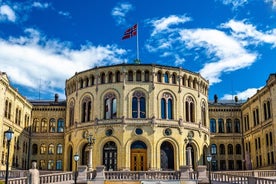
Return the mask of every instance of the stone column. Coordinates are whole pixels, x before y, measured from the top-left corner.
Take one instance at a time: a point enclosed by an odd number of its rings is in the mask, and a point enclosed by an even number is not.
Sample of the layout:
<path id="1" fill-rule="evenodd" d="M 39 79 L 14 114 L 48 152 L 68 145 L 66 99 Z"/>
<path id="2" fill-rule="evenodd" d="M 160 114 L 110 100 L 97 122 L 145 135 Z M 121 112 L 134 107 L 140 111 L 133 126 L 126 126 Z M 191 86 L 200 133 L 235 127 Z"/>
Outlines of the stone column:
<path id="1" fill-rule="evenodd" d="M 92 161 L 93 156 L 92 149 L 93 151 L 92 147 L 94 146 L 90 145 L 88 147 L 89 152 L 88 157 L 88 171 L 89 171 L 93 170 L 93 166 Z"/>
<path id="2" fill-rule="evenodd" d="M 189 167 L 189 171 L 193 171 L 192 166 L 192 160 L 191 149 L 192 149 L 189 145 L 189 148 L 188 146 L 186 151 L 187 157 L 187 166 Z"/>

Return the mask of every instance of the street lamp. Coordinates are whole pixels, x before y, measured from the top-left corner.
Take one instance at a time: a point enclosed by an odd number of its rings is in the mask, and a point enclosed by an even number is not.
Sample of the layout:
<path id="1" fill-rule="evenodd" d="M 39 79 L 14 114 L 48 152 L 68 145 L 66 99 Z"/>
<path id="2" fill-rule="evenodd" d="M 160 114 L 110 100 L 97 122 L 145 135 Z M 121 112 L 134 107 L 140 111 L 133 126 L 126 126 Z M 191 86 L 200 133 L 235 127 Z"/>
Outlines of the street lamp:
<path id="1" fill-rule="evenodd" d="M 10 146 L 10 142 L 12 138 L 14 133 L 10 127 L 8 130 L 4 132 L 5 137 L 7 141 L 8 152 L 7 154 L 6 169 L 5 184 L 8 184 L 8 179 L 9 169 L 8 171 L 9 167 L 9 162 Z"/>
<path id="2" fill-rule="evenodd" d="M 75 173 L 74 182 L 76 184 L 78 174 L 77 171 L 77 163 L 79 159 L 79 155 L 77 153 L 76 155 L 75 153 L 74 158 L 76 165 Z"/>
<path id="3" fill-rule="evenodd" d="M 209 167 L 209 183 L 211 184 L 211 165 L 212 155 L 209 154 L 207 157 L 207 159 Z"/>

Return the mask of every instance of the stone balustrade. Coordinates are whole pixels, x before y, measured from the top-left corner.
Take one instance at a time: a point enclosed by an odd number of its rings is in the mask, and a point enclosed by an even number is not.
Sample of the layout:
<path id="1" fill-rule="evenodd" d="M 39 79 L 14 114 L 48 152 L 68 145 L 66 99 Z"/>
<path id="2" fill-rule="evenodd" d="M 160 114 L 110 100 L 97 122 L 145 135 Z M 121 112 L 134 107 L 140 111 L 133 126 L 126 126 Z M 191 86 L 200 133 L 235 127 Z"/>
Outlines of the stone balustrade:
<path id="1" fill-rule="evenodd" d="M 50 174 L 44 175 L 40 175 L 40 184 L 55 183 L 69 182 L 73 181 L 74 177 L 72 172 L 64 172 L 60 173 Z"/>
<path id="2" fill-rule="evenodd" d="M 180 178 L 180 172 L 178 171 L 106 171 L 105 174 L 105 179 L 108 180 L 179 180 Z"/>

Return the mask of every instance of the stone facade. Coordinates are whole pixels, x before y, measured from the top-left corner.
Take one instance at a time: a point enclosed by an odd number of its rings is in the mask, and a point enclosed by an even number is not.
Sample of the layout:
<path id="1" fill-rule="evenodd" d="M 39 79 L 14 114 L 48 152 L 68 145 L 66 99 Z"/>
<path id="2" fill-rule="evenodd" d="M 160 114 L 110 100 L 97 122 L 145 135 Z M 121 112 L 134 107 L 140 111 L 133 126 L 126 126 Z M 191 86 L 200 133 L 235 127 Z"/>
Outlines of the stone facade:
<path id="1" fill-rule="evenodd" d="M 10 143 L 9 168 L 13 167 L 16 168 L 20 168 L 25 169 L 29 168 L 29 161 L 28 163 L 29 152 L 28 154 L 30 144 L 29 141 L 29 128 L 31 124 L 31 119 L 32 105 L 25 97 L 21 96 L 17 89 L 15 89 L 11 86 L 10 86 L 8 77 L 6 73 L 0 72 L 0 141 L 2 145 L 0 148 L 0 155 L 1 153 L 0 162 L 0 170 L 5 170 L 6 166 L 7 156 L 7 143 L 4 136 L 4 132 L 11 128 L 12 128 L 14 134 Z"/>
<path id="2" fill-rule="evenodd" d="M 247 102 L 243 104 L 241 108 L 242 112 L 244 133 L 244 143 L 245 155 L 246 169 L 254 169 L 258 168 L 271 169 L 275 169 L 276 134 L 276 74 L 271 74 L 266 82 L 266 85 L 261 89 L 253 96 L 247 100 Z"/>
<path id="3" fill-rule="evenodd" d="M 11 127 L 15 133 L 11 142 L 10 157 L 10 168 L 29 169 L 32 161 L 37 161 L 37 167 L 41 170 L 75 170 L 77 165 L 87 165 L 89 170 L 95 169 L 96 166 L 105 165 L 107 170 L 178 170 L 182 167 L 190 164 L 189 169 L 197 169 L 202 165 L 207 165 L 206 157 L 209 152 L 213 153 L 212 170 L 237 170 L 242 169 L 273 168 L 275 164 L 275 146 L 276 99 L 275 74 L 271 74 L 265 86 L 245 102 L 208 102 L 208 82 L 198 74 L 179 68 L 159 65 L 141 64 L 122 64 L 118 65 L 93 68 L 76 74 L 66 81 L 66 101 L 60 101 L 56 95 L 54 100 L 41 101 L 27 100 L 15 89 L 10 84 L 6 74 L 1 72 L 0 79 L 0 140 L 4 146 L 0 148 L 1 158 L 0 169 L 4 170 L 7 156 L 6 142 L 4 138 L 4 131 Z M 74 161 L 74 154 L 79 154 L 79 161 Z M 187 159 L 191 154 L 191 160 Z"/>
<path id="4" fill-rule="evenodd" d="M 205 152 L 209 144 L 209 129 L 207 125 L 208 115 L 207 91 L 208 87 L 208 82 L 199 75 L 179 68 L 151 65 L 119 65 L 108 67 L 101 67 L 78 73 L 66 81 L 67 108 L 66 115 L 65 149 L 68 154 L 64 155 L 65 163 L 65 169 L 70 171 L 75 163 L 72 159 L 72 155 L 79 154 L 80 158 L 79 164 L 86 165 L 89 161 L 89 155 L 92 154 L 92 166 L 106 165 L 107 169 L 116 170 L 121 170 L 125 169 L 130 170 L 178 170 L 181 165 L 186 165 L 186 150 L 187 146 L 192 146 L 192 162 L 194 169 L 199 164 L 203 163 Z M 92 152 L 89 152 L 87 137 L 91 133 L 95 139 Z"/>

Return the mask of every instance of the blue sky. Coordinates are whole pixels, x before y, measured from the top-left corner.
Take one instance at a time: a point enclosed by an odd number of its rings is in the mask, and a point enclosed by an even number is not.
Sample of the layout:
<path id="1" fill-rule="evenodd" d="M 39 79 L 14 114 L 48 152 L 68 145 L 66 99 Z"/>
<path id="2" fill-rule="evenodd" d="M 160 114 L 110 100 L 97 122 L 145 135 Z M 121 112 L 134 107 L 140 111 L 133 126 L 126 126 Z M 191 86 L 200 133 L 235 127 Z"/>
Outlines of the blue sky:
<path id="1" fill-rule="evenodd" d="M 56 92 L 65 100 L 64 90 L 65 81 L 77 72 L 98 66 L 124 63 L 132 63 L 136 56 L 136 37 L 125 40 L 121 40 L 125 30 L 138 22 L 139 40 L 139 52 L 141 63 L 148 63 L 161 64 L 179 67 L 199 73 L 209 81 L 209 99 L 213 100 L 214 93 L 218 95 L 219 99 L 232 99 L 235 95 L 244 100 L 256 93 L 257 89 L 263 87 L 270 73 L 276 73 L 276 0 L 170 0 L 148 0 L 126 1 L 104 0 L 55 0 L 43 1 L 31 0 L 19 1 L 0 0 L 0 71 L 7 73 L 12 84 L 24 96 L 30 99 L 53 99 Z"/>

